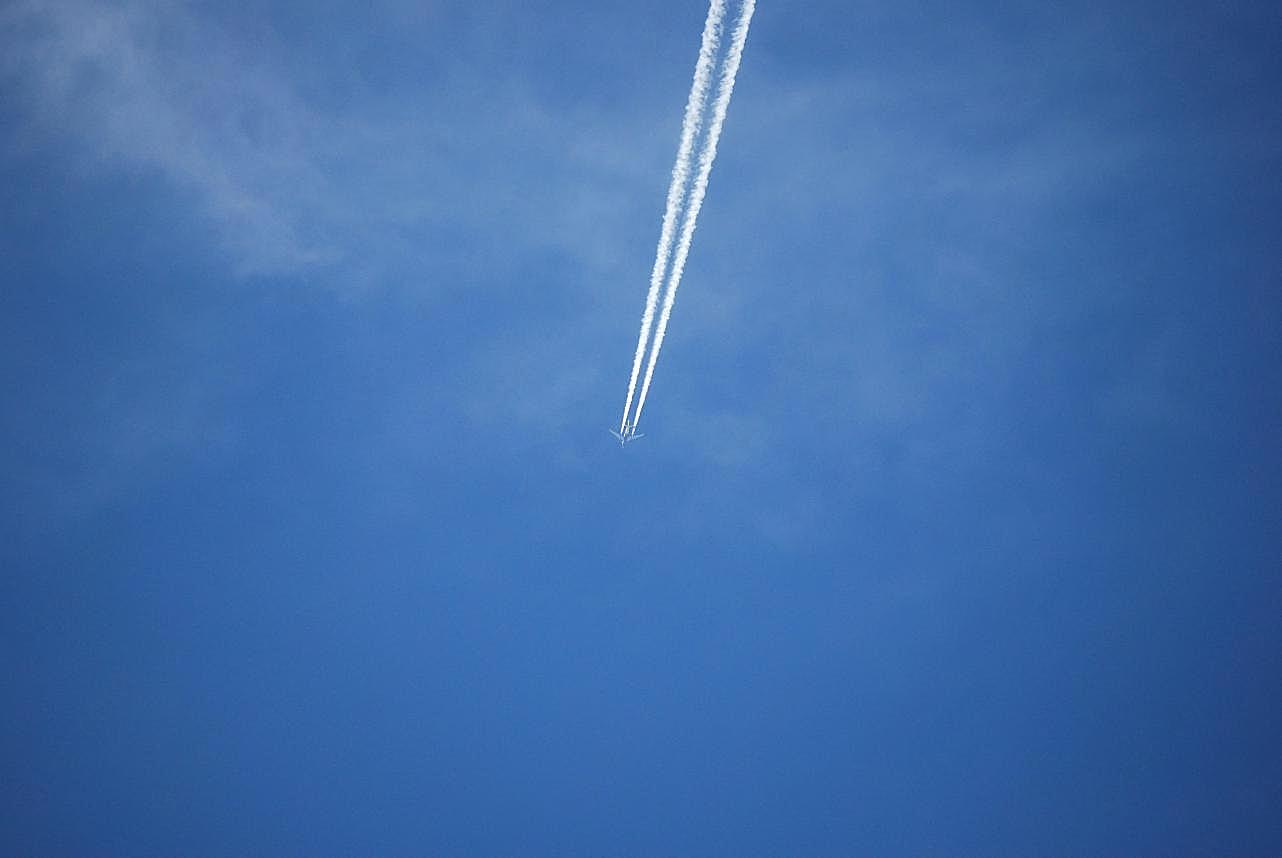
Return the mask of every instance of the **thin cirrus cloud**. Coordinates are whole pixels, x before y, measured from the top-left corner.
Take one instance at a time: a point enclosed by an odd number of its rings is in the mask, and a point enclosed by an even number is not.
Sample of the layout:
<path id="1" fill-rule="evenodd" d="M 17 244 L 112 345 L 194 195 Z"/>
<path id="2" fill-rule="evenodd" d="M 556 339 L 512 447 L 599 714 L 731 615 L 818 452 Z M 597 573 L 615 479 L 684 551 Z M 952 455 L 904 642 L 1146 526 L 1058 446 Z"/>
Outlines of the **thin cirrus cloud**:
<path id="1" fill-rule="evenodd" d="M 195 196 L 201 209 L 245 273 L 284 272 L 320 262 L 333 255 L 325 249 L 322 223 L 305 223 L 298 206 L 327 190 L 314 167 L 314 141 L 320 139 L 320 118 L 307 110 L 269 70 L 240 63 L 226 45 L 177 11 L 130 4 L 111 6 L 88 3 L 26 3 L 7 13 L 14 25 L 8 64 L 29 95 L 30 113 L 38 133 L 60 133 L 84 143 L 91 156 L 110 166 L 156 174 Z"/>
<path id="2" fill-rule="evenodd" d="M 483 103 L 457 99 L 435 81 L 414 81 L 414 99 L 401 112 L 372 104 L 326 104 L 305 96 L 303 82 L 273 50 L 255 50 L 183 4 L 26 2 L 3 13 L 6 77 L 16 82 L 28 133 L 78 141 L 91 158 L 109 168 L 159 177 L 191 198 L 239 274 L 252 276 L 338 270 L 344 283 L 385 282 L 394 275 L 458 272 L 478 261 L 457 239 L 460 233 L 499 228 L 518 247 L 572 252 L 587 267 L 604 265 L 618 254 L 604 248 L 606 226 L 629 208 L 620 186 L 635 178 L 635 165 L 616 156 L 609 129 L 579 126 L 572 140 L 566 140 L 567 119 L 525 91 L 496 78 Z M 476 172 L 486 150 L 494 150 L 483 175 Z"/>

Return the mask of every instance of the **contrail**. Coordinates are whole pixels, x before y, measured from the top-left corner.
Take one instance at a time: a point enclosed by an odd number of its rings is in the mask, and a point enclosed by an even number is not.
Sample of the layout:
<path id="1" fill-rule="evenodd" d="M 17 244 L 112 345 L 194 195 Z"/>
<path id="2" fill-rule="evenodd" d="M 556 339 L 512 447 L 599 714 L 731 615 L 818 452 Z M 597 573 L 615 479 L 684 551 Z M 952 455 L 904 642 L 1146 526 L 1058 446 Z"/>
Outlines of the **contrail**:
<path id="1" fill-rule="evenodd" d="M 632 425 L 637 426 L 646 401 L 658 355 L 661 348 L 692 240 L 698 215 L 704 198 L 720 135 L 734 86 L 751 19 L 755 8 L 755 0 L 745 0 L 727 54 L 705 143 L 699 157 L 699 167 L 686 208 L 681 235 L 674 255 L 662 309 L 652 346 Z"/>
<path id="2" fill-rule="evenodd" d="M 711 0 L 701 39 L 701 45 L 683 120 L 679 145 L 668 192 L 659 241 L 645 304 L 620 430 L 626 430 L 644 352 L 649 340 L 660 289 L 665 275 L 677 219 L 685 194 L 694 142 L 702 125 L 715 58 L 719 48 L 726 0 Z"/>

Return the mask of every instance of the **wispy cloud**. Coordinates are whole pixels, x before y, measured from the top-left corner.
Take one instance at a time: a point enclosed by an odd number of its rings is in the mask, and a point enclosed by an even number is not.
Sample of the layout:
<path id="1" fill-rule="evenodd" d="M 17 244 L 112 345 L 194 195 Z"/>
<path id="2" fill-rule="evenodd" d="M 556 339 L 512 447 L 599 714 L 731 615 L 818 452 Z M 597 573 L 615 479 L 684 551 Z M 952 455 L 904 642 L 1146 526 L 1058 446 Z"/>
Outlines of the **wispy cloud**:
<path id="1" fill-rule="evenodd" d="M 324 197 L 328 180 L 319 170 L 318 157 L 328 145 L 322 118 L 303 104 L 262 57 L 247 56 L 175 6 L 133 3 L 116 5 L 72 2 L 21 3 L 6 13 L 8 68 L 28 89 L 28 105 L 41 131 L 67 134 L 83 141 L 93 155 L 112 166 L 154 172 L 195 194 L 201 209 L 234 253 L 239 266 L 250 273 L 294 269 L 332 259 L 336 251 L 316 220 L 302 216 L 307 203 Z"/>
<path id="2" fill-rule="evenodd" d="M 233 33 L 192 6 L 141 1 L 110 4 L 72 0 L 26 0 L 1 13 L 5 74 L 14 85 L 29 133 L 78 141 L 89 156 L 108 168 L 161 177 L 191 196 L 241 274 L 267 275 L 336 270 L 347 289 L 390 279 L 465 277 L 484 241 L 460 241 L 473 231 L 502 232 L 527 251 L 544 247 L 572 253 L 586 266 L 607 264 L 618 255 L 601 230 L 634 206 L 619 187 L 636 176 L 636 162 L 612 154 L 611 134 L 634 132 L 648 117 L 617 130 L 553 106 L 498 75 L 470 96 L 425 79 L 397 113 L 375 100 L 325 101 L 278 51 Z M 493 266 L 511 263 L 509 255 L 486 261 Z"/>

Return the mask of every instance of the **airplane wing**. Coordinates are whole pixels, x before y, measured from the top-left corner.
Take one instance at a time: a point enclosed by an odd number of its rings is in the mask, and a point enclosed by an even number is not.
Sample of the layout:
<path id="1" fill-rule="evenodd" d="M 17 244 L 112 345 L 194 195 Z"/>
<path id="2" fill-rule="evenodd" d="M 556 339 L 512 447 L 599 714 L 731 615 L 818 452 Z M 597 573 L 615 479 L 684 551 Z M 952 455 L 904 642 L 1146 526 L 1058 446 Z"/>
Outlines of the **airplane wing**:
<path id="1" fill-rule="evenodd" d="M 621 446 L 628 442 L 644 436 L 636 433 L 634 427 L 629 427 L 621 432 L 611 429 L 610 433 L 620 441 Z"/>

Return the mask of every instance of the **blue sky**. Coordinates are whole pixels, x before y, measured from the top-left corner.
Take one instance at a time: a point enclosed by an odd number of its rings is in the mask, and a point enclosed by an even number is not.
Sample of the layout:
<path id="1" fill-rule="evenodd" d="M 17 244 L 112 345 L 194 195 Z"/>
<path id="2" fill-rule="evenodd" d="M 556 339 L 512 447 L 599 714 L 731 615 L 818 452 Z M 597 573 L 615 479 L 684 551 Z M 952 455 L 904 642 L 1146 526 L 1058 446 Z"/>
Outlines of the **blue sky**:
<path id="1" fill-rule="evenodd" d="M 760 3 L 639 442 L 621 451 L 605 430 L 617 424 L 705 5 L 698 3 L 18 3 L 0 9 L 0 646 L 5 678 L 0 852 L 47 855 L 1265 855 L 1281 853 L 1282 465 L 1282 113 L 1282 15 L 1269 3 Z"/>

